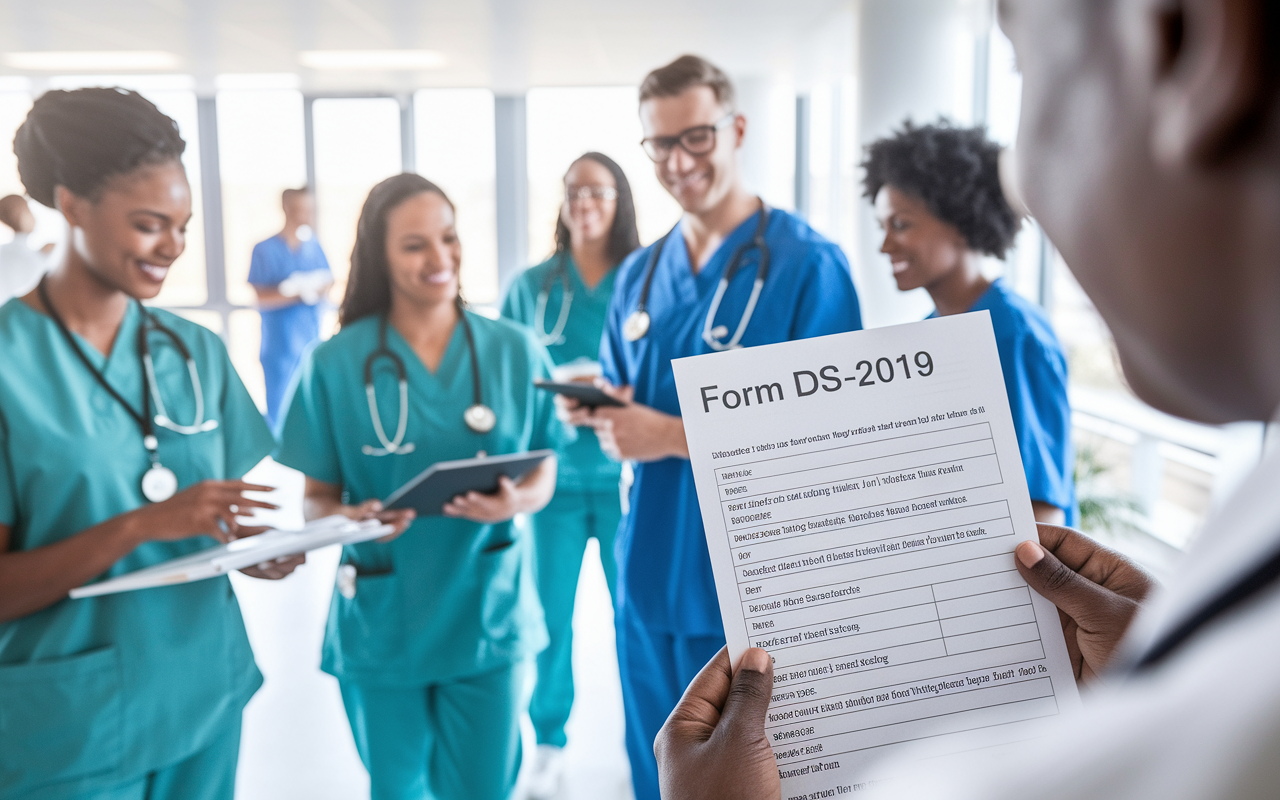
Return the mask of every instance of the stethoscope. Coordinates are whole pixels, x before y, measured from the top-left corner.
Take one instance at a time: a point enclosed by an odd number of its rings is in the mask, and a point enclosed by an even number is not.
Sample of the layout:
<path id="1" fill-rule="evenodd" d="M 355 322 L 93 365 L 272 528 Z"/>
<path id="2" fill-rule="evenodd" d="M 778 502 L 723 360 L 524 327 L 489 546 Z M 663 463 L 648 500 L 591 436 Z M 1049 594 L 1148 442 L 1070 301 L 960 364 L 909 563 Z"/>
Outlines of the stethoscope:
<path id="1" fill-rule="evenodd" d="M 771 256 L 769 247 L 764 237 L 770 215 L 770 208 L 761 200 L 760 216 L 751 239 L 737 248 L 720 280 L 704 321 L 702 339 L 714 350 L 721 351 L 739 348 L 741 340 L 753 315 L 769 273 Z M 738 325 L 729 342 L 722 341 L 729 331 L 726 326 L 714 326 L 714 321 L 727 288 L 739 269 L 746 254 L 753 247 L 760 252 L 760 261 L 753 287 Z M 647 310 L 649 295 L 657 264 L 668 240 L 679 229 L 678 224 L 651 250 L 646 267 L 646 275 L 637 307 L 624 321 L 623 334 L 627 341 L 634 342 L 643 338 L 651 327 L 651 318 Z"/>
<path id="2" fill-rule="evenodd" d="M 563 250 L 558 253 L 555 267 L 547 273 L 536 301 L 533 330 L 537 341 L 544 346 L 558 345 L 565 341 L 564 330 L 567 324 L 574 296 L 573 286 L 568 272 L 567 251 Z M 557 277 L 560 279 L 563 289 L 559 313 L 554 327 L 550 333 L 546 331 L 545 322 L 546 310 L 552 285 Z"/>
<path id="3" fill-rule="evenodd" d="M 378 346 L 367 358 L 364 365 L 364 379 L 367 402 L 375 433 L 382 447 L 364 445 L 361 450 L 365 455 L 376 456 L 412 453 L 415 449 L 415 443 L 404 443 L 407 426 L 409 405 L 407 372 L 403 359 L 387 346 L 388 317 L 384 314 L 379 321 L 379 335 Z M 483 403 L 478 354 L 473 332 L 464 310 L 459 305 L 458 314 L 467 340 L 472 372 L 473 403 L 464 411 L 463 419 L 468 428 L 476 433 L 485 434 L 494 429 L 497 420 L 495 412 Z M 394 438 L 387 437 L 378 409 L 373 377 L 373 368 L 379 358 L 389 358 L 396 372 L 399 392 L 399 418 Z"/>
<path id="4" fill-rule="evenodd" d="M 41 301 L 73 351 L 97 381 L 139 425 L 151 465 L 141 478 L 141 490 L 147 500 L 154 503 L 162 502 L 175 495 L 178 485 L 176 474 L 161 463 L 158 454 L 158 439 L 154 432 L 156 425 L 183 435 L 190 435 L 215 430 L 219 424 L 216 419 L 205 420 L 204 396 L 197 366 L 189 350 L 177 334 L 162 323 L 139 302 L 141 317 L 136 340 L 136 350 L 144 375 L 145 385 L 142 392 L 142 412 L 136 411 L 106 379 L 104 374 L 89 360 L 49 298 L 43 278 L 37 288 Z M 189 425 L 179 424 L 169 417 L 160 394 L 148 338 L 150 331 L 157 331 L 168 337 L 186 363 L 196 408 L 193 422 Z M 152 414 L 152 402 L 156 413 Z"/>

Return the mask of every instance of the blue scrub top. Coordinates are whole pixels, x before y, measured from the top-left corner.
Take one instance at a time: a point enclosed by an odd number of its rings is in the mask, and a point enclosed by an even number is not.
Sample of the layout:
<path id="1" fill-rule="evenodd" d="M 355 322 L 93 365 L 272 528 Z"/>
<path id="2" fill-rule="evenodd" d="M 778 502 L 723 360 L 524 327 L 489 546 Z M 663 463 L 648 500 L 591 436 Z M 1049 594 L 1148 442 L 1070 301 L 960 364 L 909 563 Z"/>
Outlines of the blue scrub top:
<path id="1" fill-rule="evenodd" d="M 544 289 L 548 292 L 542 331 L 534 331 L 535 335 L 548 334 L 555 328 L 565 297 L 563 274 L 568 277 L 573 295 L 568 318 L 562 334 L 563 341 L 546 345 L 555 365 L 598 358 L 608 309 L 613 292 L 617 270 L 610 270 L 594 288 L 586 287 L 569 253 L 564 252 L 526 270 L 513 281 L 504 302 L 502 312 L 504 316 L 531 328 L 537 324 L 536 313 L 539 295 Z M 617 491 L 622 465 L 607 457 L 601 450 L 595 432 L 588 428 L 579 428 L 577 439 L 560 454 L 557 478 L 557 490 L 574 491 Z"/>
<path id="2" fill-rule="evenodd" d="M 996 280 L 969 311 L 985 310 L 990 313 L 1014 425 L 1031 499 L 1057 506 L 1065 511 L 1065 525 L 1075 526 L 1078 514 L 1074 477 L 1074 451 L 1071 437 L 1072 414 L 1068 399 L 1068 372 L 1066 356 L 1043 309 L 1016 293 L 1002 278 Z"/>
<path id="3" fill-rule="evenodd" d="M 33 614 L 0 624 L 0 796 L 24 796 L 34 785 L 82 779 L 81 792 L 121 783 L 186 758 L 211 744 L 261 684 L 236 600 L 226 576 L 193 583 L 76 600 L 65 599 Z M 55 543 L 109 519 L 146 505 L 139 483 L 150 463 L 137 422 L 100 386 L 77 357 L 51 319 L 14 298 L 0 312 L 0 416 L 0 522 L 11 527 L 10 551 L 27 551 Z M 151 312 L 182 339 L 198 366 L 207 418 L 220 421 L 218 428 L 188 436 L 157 427 L 159 457 L 185 488 L 201 480 L 239 478 L 270 452 L 273 442 L 265 423 L 240 381 L 217 334 L 160 309 Z M 138 409 L 144 380 L 135 345 L 141 315 L 131 302 L 108 358 L 80 339 L 79 346 L 118 391 Z M 166 335 L 149 334 L 160 394 L 171 417 L 184 423 L 194 419 L 195 403 L 186 364 Z M 115 577 L 215 545 L 213 538 L 199 536 L 177 541 L 144 543 L 113 565 L 102 577 Z"/>
<path id="4" fill-rule="evenodd" d="M 379 446 L 367 404 L 363 375 L 367 357 L 378 347 L 378 316 L 359 319 L 305 355 L 283 422 L 276 459 L 317 480 L 341 487 L 348 504 L 387 496 L 437 461 L 474 458 L 479 450 L 496 455 L 563 446 L 573 434 L 556 418 L 552 395 L 533 387 L 532 380 L 549 377 L 550 361 L 544 349 L 516 324 L 466 312 L 473 328 L 481 370 L 483 400 L 496 413 L 497 425 L 487 435 L 474 432 L 463 423 L 463 411 L 473 403 L 472 369 L 465 332 L 457 325 L 437 371 L 432 374 L 392 325 L 387 328 L 387 346 L 403 360 L 408 377 L 410 405 L 406 441 L 416 444 L 411 453 L 376 456 L 364 454 L 363 445 Z M 322 669 L 338 677 L 366 685 L 417 686 L 478 674 L 514 663 L 545 648 L 547 636 L 532 572 L 532 550 L 527 526 L 516 520 L 490 525 L 444 516 L 418 518 L 403 535 L 388 543 L 370 542 L 345 547 L 342 560 L 357 570 L 355 598 L 333 595 L 323 650 Z M 384 357 L 377 360 L 373 375 L 379 413 L 388 436 L 394 434 L 399 416 L 398 382 L 392 360 Z"/>
<path id="5" fill-rule="evenodd" d="M 672 458 L 636 465 L 628 514 L 620 527 L 616 550 L 618 562 L 618 603 L 636 613 L 650 629 L 686 636 L 724 635 L 690 461 Z M 634 386 L 636 401 L 669 414 L 680 415 L 671 359 L 713 352 L 702 339 L 703 323 L 719 281 L 734 251 L 751 239 L 758 222 L 758 211 L 728 236 L 702 270 L 694 274 L 679 224 L 670 236 L 655 269 L 648 303 L 651 325 L 646 337 L 630 343 L 621 335 L 625 319 L 637 308 L 652 245 L 633 254 L 620 266 L 601 351 L 604 377 L 614 384 Z M 762 296 L 741 342 L 746 347 L 861 329 L 860 307 L 844 253 L 795 214 L 773 208 L 765 234 L 771 253 L 771 268 Z M 752 248 L 727 290 L 714 323 L 735 330 L 752 289 L 760 254 Z"/>
<path id="6" fill-rule="evenodd" d="M 262 334 L 260 357 L 264 362 L 277 360 L 290 370 L 307 346 L 318 338 L 322 308 L 299 302 L 284 307 L 261 310 Z M 291 250 L 283 237 L 278 234 L 255 245 L 252 254 L 248 282 L 254 286 L 276 287 L 292 273 L 330 269 L 326 256 L 316 239 L 300 242 L 298 251 Z"/>

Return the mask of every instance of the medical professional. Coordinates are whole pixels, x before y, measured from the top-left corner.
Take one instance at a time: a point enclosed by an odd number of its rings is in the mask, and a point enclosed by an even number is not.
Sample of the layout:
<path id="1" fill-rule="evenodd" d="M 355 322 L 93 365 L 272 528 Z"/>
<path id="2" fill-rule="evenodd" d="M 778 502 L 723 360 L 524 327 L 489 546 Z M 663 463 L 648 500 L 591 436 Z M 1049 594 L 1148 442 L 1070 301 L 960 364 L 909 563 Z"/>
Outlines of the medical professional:
<path id="1" fill-rule="evenodd" d="M 986 310 L 990 313 L 1021 456 L 1036 519 L 1041 522 L 1074 525 L 1076 516 L 1071 411 L 1067 395 L 1067 358 L 1044 311 L 1014 291 L 1003 278 L 990 279 L 982 273 L 983 255 L 1003 259 L 1018 233 L 1020 220 L 1005 198 L 999 172 L 1000 147 L 988 139 L 983 128 L 958 128 L 946 122 L 916 127 L 908 120 L 898 132 L 870 144 L 864 164 L 864 195 L 872 201 L 884 236 L 881 251 L 888 256 L 898 288 L 903 292 L 923 287 L 935 303 L 935 316 Z"/>
<path id="2" fill-rule="evenodd" d="M 264 529 L 242 525 L 238 515 L 273 505 L 244 495 L 271 489 L 237 480 L 272 450 L 272 438 L 214 332 L 139 302 L 157 295 L 174 261 L 182 254 L 192 198 L 180 158 L 185 146 L 174 122 L 136 92 L 104 88 L 49 92 L 37 99 L 14 140 L 19 174 L 31 198 L 62 213 L 70 232 L 63 259 L 35 290 L 0 307 L 0 501 L 0 796 L 8 798 L 146 800 L 232 800 L 243 708 L 262 682 L 228 578 L 77 600 L 67 599 L 68 590 L 97 579 L 118 576 Z M 246 571 L 261 577 L 282 577 L 301 557 Z"/>
<path id="3" fill-rule="evenodd" d="M 314 233 L 315 200 L 309 189 L 285 189 L 280 198 L 286 222 L 281 232 L 255 245 L 252 254 L 248 281 L 253 287 L 257 296 L 261 320 L 260 358 L 265 380 L 267 409 L 266 418 L 271 430 L 277 430 L 281 407 L 293 375 L 306 348 L 319 339 L 323 302 L 333 281 L 327 259 Z"/>
<path id="4" fill-rule="evenodd" d="M 29 242 L 29 236 L 35 228 L 35 219 L 25 198 L 19 195 L 8 195 L 0 199 L 0 222 L 12 230 L 14 239 L 0 246 L 0 305 L 12 297 L 24 295 L 32 289 L 49 267 L 49 255 L 54 248 L 54 243 L 48 243 L 39 250 L 31 249 Z"/>
<path id="5" fill-rule="evenodd" d="M 600 374 L 598 359 L 606 314 L 613 290 L 617 265 L 639 245 L 633 197 L 623 170 L 607 155 L 590 151 L 573 162 L 564 176 L 565 198 L 555 229 L 555 253 L 545 261 L 524 271 L 513 283 L 503 304 L 503 315 L 532 328 L 535 337 L 544 344 L 557 368 L 555 377 L 565 380 L 587 380 Z M 534 517 L 538 585 L 551 642 L 537 659 L 537 680 L 529 707 L 538 746 L 529 786 L 531 797 L 549 797 L 554 795 L 562 777 L 565 728 L 573 704 L 572 621 L 576 590 L 587 541 L 595 537 L 611 596 L 615 587 L 614 541 L 621 514 L 619 487 L 621 464 L 604 454 L 593 431 L 586 427 L 559 458 L 556 493 L 550 504 Z"/>
<path id="6" fill-rule="evenodd" d="M 1126 379 L 1140 398 L 1163 411 L 1207 424 L 1280 419 L 1280 236 L 1270 204 L 1280 188 L 1280 96 L 1272 54 L 1280 47 L 1280 13 L 1268 0 L 1207 0 L 1154 7 L 1144 0 L 1119 0 L 1099 5 L 1063 0 L 1002 0 L 1001 24 L 1014 46 L 1023 78 L 1017 159 L 1023 196 L 1112 332 Z M 1064 528 L 1041 525 L 1041 543 L 1023 542 L 1012 560 L 1031 586 L 1058 605 L 1077 675 L 1094 683 L 1082 712 L 998 757 L 973 756 L 964 771 L 913 770 L 928 786 L 905 784 L 893 796 L 924 800 L 1096 799 L 1101 800 L 1245 800 L 1280 797 L 1280 686 L 1275 679 L 1280 635 L 1280 454 L 1271 449 L 1210 515 L 1168 583 L 1144 601 L 1152 587 L 1125 559 Z M 763 726 L 772 682 L 766 653 L 750 649 L 732 679 L 723 655 L 701 675 L 661 740 L 667 799 L 779 799 L 779 778 Z"/>
<path id="7" fill-rule="evenodd" d="M 606 453 L 637 462 L 628 513 L 619 532 L 616 624 L 626 719 L 626 739 L 637 800 L 658 797 L 657 769 L 653 754 L 654 738 L 694 674 L 725 642 L 706 542 L 684 435 L 671 364 L 673 358 L 854 330 L 861 327 L 858 301 L 844 254 L 795 215 L 768 206 L 744 187 L 736 157 L 747 132 L 747 119 L 735 110 L 733 86 L 721 70 L 701 58 L 687 55 L 649 74 L 639 89 L 645 153 L 654 161 L 657 178 L 686 212 L 673 230 L 657 242 L 629 257 L 619 269 L 600 356 L 608 390 L 627 403 L 623 408 L 572 411 L 572 422 L 594 426 Z"/>
<path id="8" fill-rule="evenodd" d="M 467 493 L 445 506 L 447 516 L 414 520 L 411 511 L 383 511 L 379 502 L 435 462 L 562 447 L 573 434 L 557 419 L 552 399 L 531 382 L 549 376 L 550 358 L 526 330 L 506 320 L 492 320 L 467 310 L 458 292 L 461 252 L 452 204 L 438 186 L 415 174 L 400 174 L 374 186 L 361 211 L 338 335 L 314 348 L 304 360 L 284 417 L 277 460 L 306 473 L 306 514 L 311 518 L 339 513 L 358 518 L 379 515 L 405 535 L 345 548 L 324 642 L 322 669 L 337 677 L 359 753 L 370 774 L 373 800 L 504 799 L 513 791 L 521 754 L 518 722 L 525 697 L 523 661 L 540 651 L 548 641 L 532 569 L 533 552 L 529 527 L 512 518 L 541 510 L 552 496 L 557 476 L 553 456 L 516 484 L 505 478 L 496 494 Z"/>

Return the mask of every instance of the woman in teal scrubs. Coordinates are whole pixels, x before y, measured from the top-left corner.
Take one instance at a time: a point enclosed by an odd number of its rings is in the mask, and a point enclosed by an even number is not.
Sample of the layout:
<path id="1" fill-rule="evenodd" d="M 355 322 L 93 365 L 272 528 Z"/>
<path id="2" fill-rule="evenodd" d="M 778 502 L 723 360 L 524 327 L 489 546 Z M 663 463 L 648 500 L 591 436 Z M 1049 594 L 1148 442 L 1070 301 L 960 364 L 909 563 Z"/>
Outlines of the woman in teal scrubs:
<path id="1" fill-rule="evenodd" d="M 526 270 L 512 283 L 503 306 L 503 315 L 531 328 L 557 366 L 555 376 L 561 380 L 588 380 L 600 375 L 598 356 L 617 265 L 639 245 L 633 198 L 626 176 L 612 158 L 590 151 L 573 162 L 565 176 L 565 199 L 555 230 L 556 253 L 548 260 Z M 555 793 L 562 772 L 565 729 L 575 695 L 571 659 L 574 601 L 585 548 L 590 538 L 596 538 L 609 590 L 613 594 L 616 571 L 612 548 L 621 514 L 620 486 L 621 464 L 605 456 L 592 429 L 581 428 L 577 440 L 559 455 L 556 493 L 551 503 L 534 517 L 537 581 L 551 642 L 537 659 L 537 681 L 529 707 L 538 745 L 530 786 L 532 796 L 549 796 Z"/>
<path id="2" fill-rule="evenodd" d="M 466 309 L 459 295 L 460 244 L 455 230 L 453 205 L 439 188 L 419 175 L 401 174 L 374 186 L 361 212 L 346 294 L 339 314 L 343 330 L 305 357 L 285 416 L 277 459 L 306 474 L 306 512 L 311 518 L 342 512 L 354 518 L 376 516 L 396 524 L 399 537 L 345 548 L 325 638 L 322 668 L 338 678 L 357 747 L 370 775 L 373 800 L 507 798 L 513 789 L 520 761 L 521 663 L 546 646 L 547 636 L 533 578 L 530 530 L 515 516 L 540 511 L 552 496 L 557 476 L 552 457 L 517 484 L 504 479 L 498 493 L 460 495 L 445 507 L 446 517 L 414 519 L 411 512 L 384 512 L 378 502 L 435 462 L 563 446 L 573 434 L 556 419 L 552 398 L 531 383 L 550 374 L 549 357 L 526 331 L 507 321 L 487 319 Z"/>
<path id="3" fill-rule="evenodd" d="M 236 515 L 273 505 L 244 497 L 244 491 L 271 491 L 237 479 L 271 451 L 272 438 L 214 333 L 174 315 L 139 304 L 157 295 L 171 265 L 182 252 L 191 209 L 190 189 L 179 158 L 185 147 L 174 122 L 136 93 L 112 89 L 49 92 L 37 100 L 14 140 L 20 176 L 33 199 L 61 211 L 71 232 L 64 259 L 33 292 L 0 306 L 0 463 L 0 797 L 139 800 L 229 800 L 233 796 L 242 710 L 262 682 L 227 578 L 78 600 L 66 599 L 69 590 L 98 578 L 114 577 L 263 529 L 240 525 Z M 261 577 L 283 577 L 301 558 L 248 571 Z M 147 379 L 142 360 L 149 353 L 155 378 Z"/>
<path id="4" fill-rule="evenodd" d="M 1074 525 L 1076 516 L 1071 411 L 1067 395 L 1067 364 L 1065 354 L 1044 311 L 1016 293 L 1003 279 L 990 280 L 982 274 L 981 261 L 984 254 L 1003 259 L 1019 231 L 1020 220 L 1005 199 L 998 170 L 999 146 L 988 140 L 982 128 L 963 129 L 944 123 L 919 127 L 907 122 L 899 132 L 871 144 L 863 167 L 865 196 L 873 202 L 885 237 L 880 251 L 888 256 L 900 291 L 924 287 L 935 303 L 935 316 L 986 310 L 990 313 L 1018 442 L 1036 519 L 1045 523 Z"/>

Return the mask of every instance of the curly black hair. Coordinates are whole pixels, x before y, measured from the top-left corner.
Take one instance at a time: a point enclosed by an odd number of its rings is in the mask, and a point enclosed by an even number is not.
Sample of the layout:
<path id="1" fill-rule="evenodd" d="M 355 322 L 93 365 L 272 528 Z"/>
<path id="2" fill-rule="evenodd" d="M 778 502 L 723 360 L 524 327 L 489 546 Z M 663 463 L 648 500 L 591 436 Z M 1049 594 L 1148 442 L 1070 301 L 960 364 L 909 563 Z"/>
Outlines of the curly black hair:
<path id="1" fill-rule="evenodd" d="M 20 177 L 29 196 L 51 209 L 55 203 L 55 188 L 60 185 L 77 195 L 95 200 L 108 181 L 114 176 L 128 173 L 141 166 L 179 160 L 186 147 L 175 122 L 137 92 L 118 88 L 87 88 L 71 91 L 56 90 L 47 92 L 37 99 L 16 134 L 13 147 Z"/>
<path id="2" fill-rule="evenodd" d="M 929 125 L 918 126 L 908 119 L 894 135 L 874 141 L 866 149 L 867 155 L 861 166 L 865 171 L 864 196 L 873 202 L 882 188 L 888 185 L 922 200 L 933 215 L 958 229 L 971 249 L 1003 259 L 1019 231 L 1022 222 L 1005 198 L 998 172 L 999 145 L 988 139 L 984 127 L 962 128 L 945 119 Z"/>

